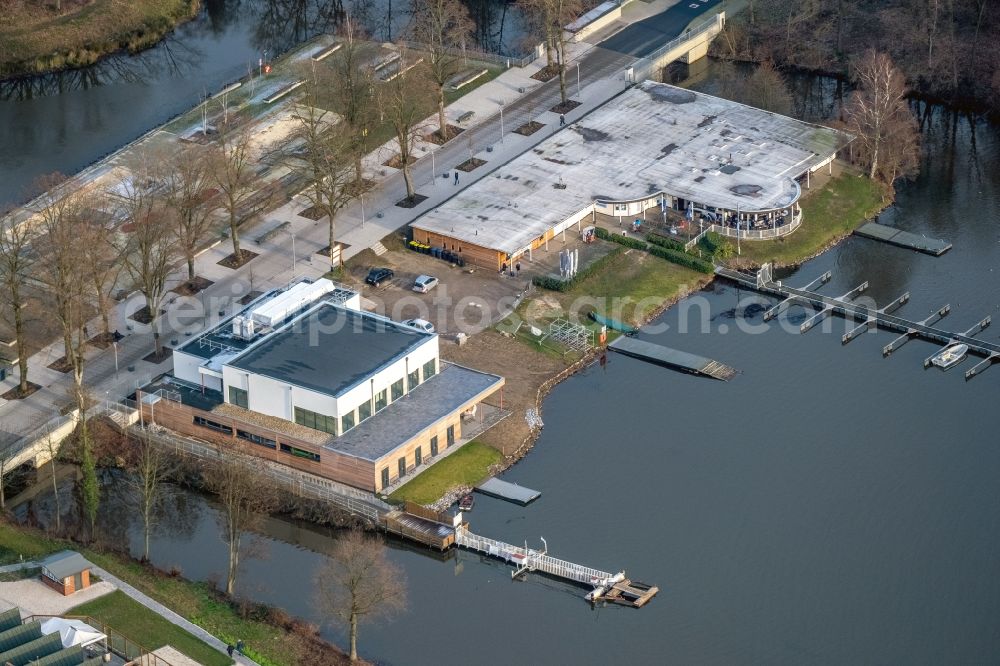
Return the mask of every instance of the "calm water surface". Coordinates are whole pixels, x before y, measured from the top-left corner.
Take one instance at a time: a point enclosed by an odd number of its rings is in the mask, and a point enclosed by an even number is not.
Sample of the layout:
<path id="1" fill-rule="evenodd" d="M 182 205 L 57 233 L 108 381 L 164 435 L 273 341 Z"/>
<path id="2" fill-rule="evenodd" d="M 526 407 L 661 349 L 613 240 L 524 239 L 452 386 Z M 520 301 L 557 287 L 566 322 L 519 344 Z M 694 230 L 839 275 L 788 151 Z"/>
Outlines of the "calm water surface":
<path id="1" fill-rule="evenodd" d="M 709 303 L 707 332 L 680 332 L 681 319 L 702 316 L 683 302 L 658 320 L 670 328 L 649 339 L 726 362 L 743 372 L 730 383 L 698 379 L 616 355 L 557 386 L 544 405 L 545 428 L 534 450 L 503 478 L 540 490 L 543 498 L 526 508 L 480 497 L 470 518 L 474 531 L 515 543 L 546 537 L 553 555 L 658 584 L 662 593 L 645 609 L 591 608 L 581 599 L 584 591 L 536 576 L 512 583 L 508 568 L 464 552 L 444 561 L 396 545 L 390 556 L 406 570 L 411 598 L 408 611 L 391 623 L 362 628 L 361 649 L 366 656 L 386 664 L 629 663 L 729 664 L 994 663 L 1000 651 L 1000 451 L 996 413 L 1000 390 L 1000 367 L 966 383 L 961 368 L 945 373 L 921 365 L 936 348 L 918 340 L 884 360 L 879 351 L 892 334 L 868 334 L 842 348 L 843 321 L 832 319 L 827 332 L 788 333 L 776 325 L 750 335 L 735 325 L 734 310 L 747 293 L 720 282 L 699 295 Z M 949 302 L 953 309 L 945 325 L 958 331 L 1000 311 L 1000 137 L 998 128 L 935 110 L 925 122 L 926 155 L 920 178 L 900 188 L 898 202 L 880 221 L 950 240 L 955 248 L 939 259 L 853 237 L 784 279 L 800 285 L 829 269 L 835 275 L 826 292 L 837 295 L 869 279 L 871 296 L 884 303 L 908 290 L 913 297 L 900 314 L 919 319 Z M 259 556 L 245 562 L 242 592 L 321 622 L 311 603 L 314 574 L 332 543 L 326 532 L 272 520 L 259 539 Z M 211 501 L 179 491 L 184 523 L 165 526 L 155 540 L 155 561 L 199 580 L 222 576 L 226 563 Z M 326 628 L 329 638 L 343 642 L 339 629 Z M 988 328 L 983 337 L 996 341 L 999 331 Z M 793 324 L 806 315 L 792 310 Z M 133 549 L 139 534 L 130 527 Z"/>

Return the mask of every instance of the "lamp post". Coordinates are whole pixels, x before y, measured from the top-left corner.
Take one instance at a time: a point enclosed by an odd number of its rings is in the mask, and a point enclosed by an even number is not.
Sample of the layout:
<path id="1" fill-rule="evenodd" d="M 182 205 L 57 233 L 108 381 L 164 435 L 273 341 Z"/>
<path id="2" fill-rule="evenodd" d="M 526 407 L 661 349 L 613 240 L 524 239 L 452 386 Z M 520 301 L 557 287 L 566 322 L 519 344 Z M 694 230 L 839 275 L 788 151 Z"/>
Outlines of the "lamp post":
<path id="1" fill-rule="evenodd" d="M 581 97 L 581 103 L 582 101 L 581 88 L 580 69 L 580 65 L 579 60 L 576 64 L 577 75 L 577 79 L 578 97 Z"/>
<path id="2" fill-rule="evenodd" d="M 290 229 L 289 232 L 291 239 L 292 261 L 292 265 L 291 267 L 293 280 L 296 276 L 296 269 L 297 259 L 295 241 L 295 231 Z"/>
<path id="3" fill-rule="evenodd" d="M 117 339 L 111 344 L 113 345 L 115 365 L 115 371 L 116 381 L 119 377 L 119 369 L 118 354 Z"/>
<path id="4" fill-rule="evenodd" d="M 362 194 L 359 198 L 361 209 L 361 228 L 364 228 L 365 220 L 365 216 L 363 196 Z"/>
<path id="5" fill-rule="evenodd" d="M 504 141 L 504 132 L 503 109 L 503 102 L 501 101 L 500 107 L 499 112 L 500 110 L 500 119 L 501 143 L 505 142 Z"/>

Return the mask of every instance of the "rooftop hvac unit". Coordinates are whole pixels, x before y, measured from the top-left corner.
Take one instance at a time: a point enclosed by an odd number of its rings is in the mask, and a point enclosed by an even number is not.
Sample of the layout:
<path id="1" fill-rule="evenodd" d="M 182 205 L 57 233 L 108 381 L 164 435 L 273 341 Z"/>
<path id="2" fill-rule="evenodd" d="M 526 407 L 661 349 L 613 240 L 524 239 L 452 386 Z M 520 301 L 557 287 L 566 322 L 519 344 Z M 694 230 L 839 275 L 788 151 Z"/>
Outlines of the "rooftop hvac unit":
<path id="1" fill-rule="evenodd" d="M 257 307 L 250 313 L 248 318 L 263 327 L 277 328 L 287 319 L 304 307 L 317 301 L 335 289 L 333 282 L 324 278 L 311 283 L 303 282 L 297 284 Z"/>
<path id="2" fill-rule="evenodd" d="M 237 338 L 248 340 L 252 339 L 255 334 L 255 323 L 253 319 L 248 318 L 241 316 L 236 316 L 232 322 L 232 335 Z"/>

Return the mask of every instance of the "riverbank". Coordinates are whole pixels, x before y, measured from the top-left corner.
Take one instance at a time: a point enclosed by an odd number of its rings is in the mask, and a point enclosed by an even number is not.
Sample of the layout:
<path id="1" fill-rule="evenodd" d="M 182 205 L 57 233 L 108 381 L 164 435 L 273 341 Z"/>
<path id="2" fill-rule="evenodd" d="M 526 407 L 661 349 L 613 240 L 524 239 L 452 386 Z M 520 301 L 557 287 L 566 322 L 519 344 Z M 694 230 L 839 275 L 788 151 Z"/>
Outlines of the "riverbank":
<path id="1" fill-rule="evenodd" d="M 95 565 L 101 567 L 220 639 L 232 643 L 241 638 L 247 645 L 246 654 L 262 666 L 284 666 L 291 663 L 336 665 L 349 663 L 345 655 L 335 646 L 319 638 L 317 627 L 292 617 L 280 609 L 251 602 L 231 602 L 207 584 L 188 581 L 180 576 L 166 573 L 122 555 L 92 547 L 84 547 L 72 541 L 52 538 L 35 529 L 0 522 L 0 564 L 37 559 L 66 548 L 77 550 Z"/>
<path id="2" fill-rule="evenodd" d="M 858 173 L 855 169 L 838 163 L 837 173 L 825 183 L 807 193 L 801 200 L 803 223 L 795 232 L 788 236 L 766 241 L 745 241 L 740 244 L 740 254 L 729 259 L 726 263 L 733 267 L 749 269 L 771 261 L 776 267 L 797 266 L 833 247 L 865 222 L 893 203 L 892 190 Z"/>
<path id="3" fill-rule="evenodd" d="M 46 3 L 17 3 L 5 10 L 4 24 L 0 29 L 0 79 L 37 74 L 92 65 L 102 57 L 121 50 L 136 52 L 153 46 L 179 24 L 195 17 L 200 7 L 200 0 L 63 0 L 63 12 L 56 12 Z"/>

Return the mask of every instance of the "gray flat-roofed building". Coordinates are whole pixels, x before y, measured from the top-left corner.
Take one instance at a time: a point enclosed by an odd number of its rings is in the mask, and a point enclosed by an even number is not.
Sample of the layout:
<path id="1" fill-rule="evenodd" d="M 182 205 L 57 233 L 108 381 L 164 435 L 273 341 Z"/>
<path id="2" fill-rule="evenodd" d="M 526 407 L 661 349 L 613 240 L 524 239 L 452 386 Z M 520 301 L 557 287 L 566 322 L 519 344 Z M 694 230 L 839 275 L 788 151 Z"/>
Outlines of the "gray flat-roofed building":
<path id="1" fill-rule="evenodd" d="M 232 367 L 334 396 L 338 396 L 379 370 L 415 350 L 434 335 L 374 314 L 322 303 L 302 317 L 245 351 L 228 364 Z"/>
<path id="2" fill-rule="evenodd" d="M 536 248 L 559 232 L 588 217 L 592 211 L 628 215 L 660 205 L 683 211 L 696 208 L 721 217 L 730 212 L 776 219 L 798 215 L 799 178 L 830 163 L 852 137 L 839 131 L 708 95 L 650 81 L 633 87 L 411 223 L 416 241 L 476 255 L 480 248 L 496 253 L 498 263 Z"/>

